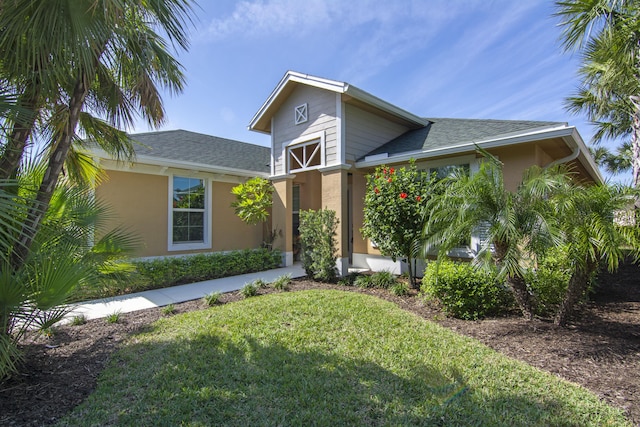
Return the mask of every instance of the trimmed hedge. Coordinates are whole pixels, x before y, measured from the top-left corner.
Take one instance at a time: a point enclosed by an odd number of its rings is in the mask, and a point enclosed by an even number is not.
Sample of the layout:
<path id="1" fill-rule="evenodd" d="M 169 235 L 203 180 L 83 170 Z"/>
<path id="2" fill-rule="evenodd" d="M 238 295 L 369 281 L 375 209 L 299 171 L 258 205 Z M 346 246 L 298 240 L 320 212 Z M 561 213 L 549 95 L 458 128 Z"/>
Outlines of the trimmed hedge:
<path id="1" fill-rule="evenodd" d="M 509 307 L 513 301 L 510 292 L 492 274 L 482 271 L 467 263 L 446 260 L 439 263 L 429 263 L 425 271 L 421 289 L 427 296 L 435 297 L 441 302 L 446 313 L 458 318 L 472 320 L 499 313 Z"/>
<path id="2" fill-rule="evenodd" d="M 159 259 L 140 261 L 135 261 L 134 264 L 141 279 L 149 282 L 150 287 L 158 288 L 243 274 L 276 268 L 281 265 L 281 252 L 265 249 L 249 250 L 235 251 L 224 253 L 201 254 L 183 257 L 170 257 Z"/>

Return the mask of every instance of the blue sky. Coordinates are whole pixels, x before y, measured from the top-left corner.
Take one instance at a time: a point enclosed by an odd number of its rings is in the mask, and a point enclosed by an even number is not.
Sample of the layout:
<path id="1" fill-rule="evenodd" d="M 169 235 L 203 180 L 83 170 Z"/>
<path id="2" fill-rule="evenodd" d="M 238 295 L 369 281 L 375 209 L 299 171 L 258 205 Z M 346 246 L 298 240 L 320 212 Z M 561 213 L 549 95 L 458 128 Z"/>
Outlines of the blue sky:
<path id="1" fill-rule="evenodd" d="M 247 124 L 288 69 L 346 82 L 418 115 L 429 117 L 482 118 L 563 121 L 576 126 L 587 144 L 593 131 L 583 118 L 566 112 L 563 105 L 564 99 L 575 91 L 579 58 L 577 54 L 564 53 L 560 45 L 560 31 L 552 0 L 268 0 L 222 1 L 200 0 L 189 52 L 180 54 L 179 59 L 186 71 L 187 87 L 181 95 L 164 97 L 169 119 L 163 129 L 184 129 L 264 145 L 269 145 L 269 136 L 248 131 Z M 134 132 L 150 130 L 141 122 Z"/>

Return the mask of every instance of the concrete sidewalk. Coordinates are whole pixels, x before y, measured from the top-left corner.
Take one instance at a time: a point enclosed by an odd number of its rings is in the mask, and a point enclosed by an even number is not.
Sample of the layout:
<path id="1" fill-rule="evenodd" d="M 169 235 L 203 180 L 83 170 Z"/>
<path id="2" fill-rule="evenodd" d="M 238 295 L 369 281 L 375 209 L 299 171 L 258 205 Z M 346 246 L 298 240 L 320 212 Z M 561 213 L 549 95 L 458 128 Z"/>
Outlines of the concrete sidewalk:
<path id="1" fill-rule="evenodd" d="M 217 291 L 224 293 L 239 290 L 247 283 L 260 279 L 266 282 L 271 282 L 280 276 L 290 274 L 292 278 L 304 277 L 306 273 L 299 263 L 292 266 L 259 272 L 227 277 L 160 289 L 151 290 L 120 296 L 72 304 L 72 311 L 64 318 L 68 321 L 75 316 L 84 315 L 86 319 L 92 319 L 106 317 L 115 313 L 124 313 L 151 308 L 155 308 L 201 298 L 210 293 Z"/>

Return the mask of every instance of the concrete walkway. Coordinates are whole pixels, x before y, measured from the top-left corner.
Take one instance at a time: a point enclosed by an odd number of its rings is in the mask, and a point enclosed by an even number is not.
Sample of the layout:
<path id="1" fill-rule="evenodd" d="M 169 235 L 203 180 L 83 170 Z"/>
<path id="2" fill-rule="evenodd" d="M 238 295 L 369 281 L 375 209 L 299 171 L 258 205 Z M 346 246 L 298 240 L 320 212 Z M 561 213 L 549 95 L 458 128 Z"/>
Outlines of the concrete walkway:
<path id="1" fill-rule="evenodd" d="M 283 275 L 290 274 L 292 278 L 304 277 L 306 274 L 301 264 L 294 264 L 293 266 L 205 281 L 160 289 L 151 290 L 120 296 L 72 304 L 72 310 L 66 317 L 67 321 L 76 316 L 84 315 L 86 319 L 92 319 L 106 317 L 115 313 L 124 313 L 151 308 L 155 308 L 201 298 L 210 293 L 217 291 L 222 293 L 239 290 L 246 284 L 255 280 L 260 279 L 268 283 Z"/>

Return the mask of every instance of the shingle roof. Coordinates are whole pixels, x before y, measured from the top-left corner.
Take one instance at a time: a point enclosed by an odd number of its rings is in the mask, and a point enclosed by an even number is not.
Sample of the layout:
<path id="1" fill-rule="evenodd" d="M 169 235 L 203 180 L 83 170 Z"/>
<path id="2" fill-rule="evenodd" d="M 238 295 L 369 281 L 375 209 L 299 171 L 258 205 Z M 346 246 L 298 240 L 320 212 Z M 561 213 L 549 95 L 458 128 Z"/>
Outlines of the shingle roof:
<path id="1" fill-rule="evenodd" d="M 270 160 L 270 148 L 233 140 L 182 130 L 163 131 L 135 134 L 129 136 L 141 144 L 133 144 L 137 156 L 147 156 L 162 159 L 186 162 L 205 165 L 268 173 Z"/>
<path id="2" fill-rule="evenodd" d="M 538 129 L 553 127 L 566 126 L 567 124 L 563 122 L 504 120 L 432 118 L 427 118 L 432 123 L 422 128 L 409 131 L 399 136 L 367 154 L 365 157 L 385 153 L 392 155 L 411 152 L 424 151 L 462 144 L 481 141 L 519 133 L 529 132 Z"/>

